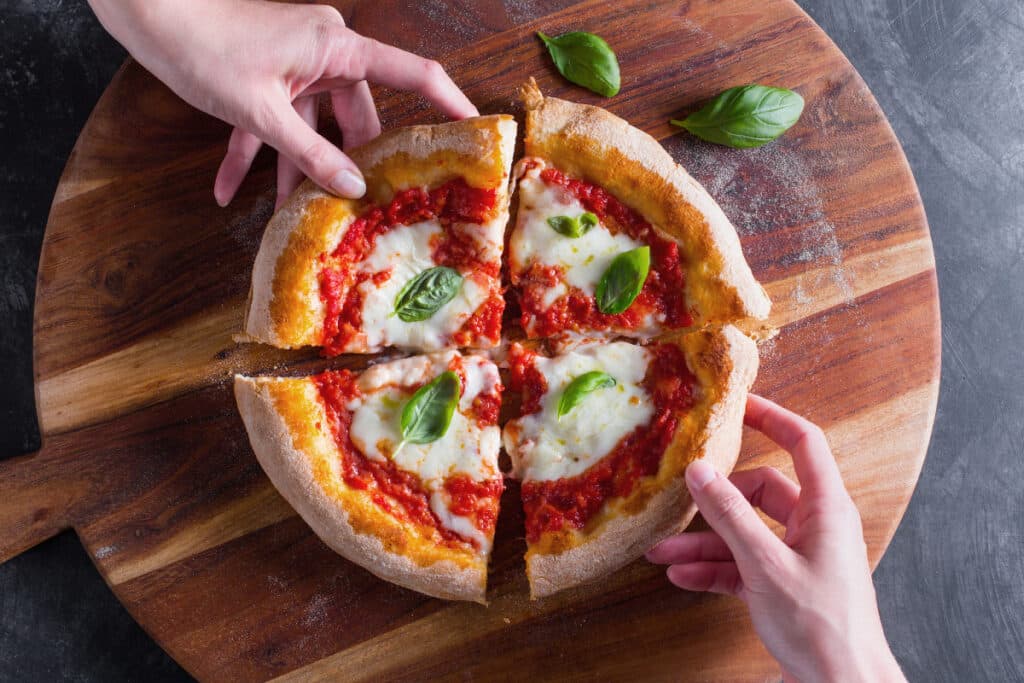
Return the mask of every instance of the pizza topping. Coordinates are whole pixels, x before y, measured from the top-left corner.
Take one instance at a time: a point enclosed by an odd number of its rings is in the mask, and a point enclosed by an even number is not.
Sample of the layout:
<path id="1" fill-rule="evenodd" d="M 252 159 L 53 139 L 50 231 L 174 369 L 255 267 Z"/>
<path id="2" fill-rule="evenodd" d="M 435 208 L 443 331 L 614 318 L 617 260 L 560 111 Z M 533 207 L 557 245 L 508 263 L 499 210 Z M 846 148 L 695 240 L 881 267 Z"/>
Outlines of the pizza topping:
<path id="1" fill-rule="evenodd" d="M 395 314 L 395 304 L 408 284 L 435 267 L 432 243 L 444 234 L 443 228 L 434 220 L 394 228 L 377 238 L 375 247 L 364 263 L 365 269 L 375 272 L 390 272 L 390 276 L 380 284 L 368 280 L 357 288 L 362 302 L 361 316 L 362 324 L 361 333 L 369 347 L 376 348 L 388 345 L 422 348 L 440 348 L 446 346 L 448 338 L 459 330 L 479 306 L 486 302 L 490 293 L 490 285 L 486 278 L 468 272 L 465 278 L 457 272 L 452 273 L 459 278 L 446 278 L 446 285 L 462 285 L 445 292 L 452 297 L 442 304 L 440 297 L 432 302 L 439 305 L 433 314 L 421 320 L 406 320 Z"/>
<path id="2" fill-rule="evenodd" d="M 595 294 L 598 309 L 604 314 L 619 314 L 629 308 L 639 294 L 648 275 L 650 266 L 650 247 L 644 246 L 621 254 L 613 260 L 598 284 Z"/>
<path id="3" fill-rule="evenodd" d="M 460 397 L 461 383 L 458 375 L 449 370 L 444 372 L 435 379 L 418 389 L 404 406 L 401 416 L 401 441 L 395 450 L 399 451 L 407 443 L 422 445 L 429 444 L 443 437 L 447 432 Z"/>
<path id="4" fill-rule="evenodd" d="M 535 408 L 535 412 L 524 414 L 505 435 L 506 450 L 513 456 L 516 470 L 524 480 L 555 480 L 578 475 L 605 456 L 627 435 L 648 423 L 653 413 L 653 407 L 642 384 L 649 360 L 647 349 L 623 342 L 604 345 L 591 345 L 555 358 L 532 356 L 531 366 L 543 377 L 542 395 L 538 400 L 527 391 L 523 407 Z M 593 372 L 606 373 L 616 381 L 614 386 L 594 392 L 586 401 L 576 400 L 575 408 L 566 414 L 561 411 L 565 394 L 578 392 L 572 386 L 579 378 Z"/>
<path id="5" fill-rule="evenodd" d="M 592 228 L 598 225 L 598 219 L 593 213 L 585 212 L 578 217 L 562 216 L 555 216 L 547 218 L 547 223 L 558 233 L 571 238 L 578 238 L 587 232 Z"/>
<path id="6" fill-rule="evenodd" d="M 456 270 L 443 266 L 437 266 L 423 271 L 407 283 L 396 299 L 394 312 L 403 322 L 416 322 L 428 319 L 442 307 L 454 298 L 462 284 L 463 278 Z"/>
<path id="7" fill-rule="evenodd" d="M 468 543 L 486 550 L 503 484 L 497 462 L 500 434 L 489 406 L 500 403 L 501 384 L 497 369 L 491 362 L 451 351 L 431 356 L 421 356 L 373 366 L 358 377 L 347 371 L 328 371 L 313 378 L 323 400 L 342 459 L 341 473 L 348 486 L 369 491 L 374 502 L 394 516 L 436 529 L 447 542 Z M 441 430 L 436 415 L 427 415 L 426 404 L 443 404 L 444 412 L 451 410 L 447 429 Z M 423 421 L 432 423 L 434 428 L 406 434 L 408 428 Z M 413 413 L 424 413 L 425 418 L 412 418 Z M 436 440 L 425 441 L 440 432 Z"/>
<path id="8" fill-rule="evenodd" d="M 568 176 L 535 157 L 518 162 L 520 205 L 516 227 L 508 244 L 512 280 L 519 290 L 523 326 L 531 338 L 553 337 L 565 332 L 617 330 L 647 337 L 661 330 L 689 327 L 693 321 L 686 302 L 684 270 L 677 243 L 662 237 L 644 218 L 597 185 Z M 645 246 L 650 248 L 646 279 L 638 277 L 640 263 L 633 263 L 632 274 L 639 281 L 640 289 L 632 300 L 614 298 L 623 308 L 609 300 L 603 310 L 594 296 L 617 256 Z M 578 237 L 568 237 L 555 230 L 547 219 L 580 215 L 593 214 L 598 222 Z"/>
<path id="9" fill-rule="evenodd" d="M 605 223 L 595 220 L 595 224 L 588 230 L 568 236 L 548 220 L 575 222 L 572 218 L 588 212 L 576 198 L 556 187 L 550 187 L 534 175 L 528 175 L 519 182 L 520 203 L 517 226 L 509 245 L 514 265 L 540 263 L 561 268 L 560 279 L 564 284 L 592 297 L 600 280 L 615 256 L 644 245 L 625 233 L 613 234 Z"/>
<path id="10" fill-rule="evenodd" d="M 612 376 L 604 372 L 594 370 L 574 378 L 563 393 L 558 404 L 557 415 L 558 420 L 570 412 L 585 398 L 590 394 L 600 389 L 614 387 L 617 382 Z"/>
<path id="11" fill-rule="evenodd" d="M 545 532 L 583 528 L 611 499 L 629 497 L 642 477 L 657 475 L 664 454 L 676 431 L 680 414 L 691 406 L 695 398 L 696 380 L 689 370 L 683 353 L 675 344 L 660 344 L 643 349 L 621 343 L 601 347 L 589 347 L 586 351 L 622 346 L 644 352 L 645 360 L 624 365 L 619 360 L 608 368 L 629 368 L 632 373 L 629 381 L 639 383 L 648 417 L 629 430 L 616 429 L 619 439 L 598 458 L 587 459 L 587 468 L 569 467 L 557 460 L 558 454 L 541 450 L 537 447 L 545 437 L 537 433 L 527 420 L 543 414 L 553 392 L 545 393 L 540 413 L 528 415 L 506 426 L 505 444 L 523 478 L 522 496 L 526 520 L 527 541 L 535 544 Z M 586 432 L 590 424 L 579 417 L 589 403 L 602 403 L 596 394 L 591 401 L 586 402 L 570 415 L 575 421 L 563 419 L 562 424 L 574 424 Z M 596 419 L 607 429 L 617 418 L 616 412 L 605 408 Z M 513 357 L 513 363 L 542 364 L 545 360 L 529 354 Z M 513 365 L 514 384 L 530 376 L 527 371 Z M 525 393 L 524 407 L 537 387 L 527 385 L 518 387 Z M 614 369 L 620 387 L 625 380 L 622 370 Z M 638 380 L 636 367 L 643 367 Z M 537 464 L 541 458 L 547 458 L 549 462 Z M 549 430 L 551 421 L 542 425 Z M 601 394 L 615 394 L 609 390 Z"/>
<path id="12" fill-rule="evenodd" d="M 456 335 L 467 345 L 496 345 L 500 334 L 500 316 L 476 316 L 482 306 L 493 310 L 495 296 L 500 294 L 499 278 L 503 231 L 496 190 L 471 187 L 458 178 L 428 192 L 420 187 L 399 191 L 386 207 L 371 206 L 349 224 L 334 251 L 320 256 L 319 292 L 325 311 L 323 339 L 324 353 L 330 357 L 351 348 L 379 349 L 388 345 L 429 349 L 445 348 Z M 416 293 L 407 288 L 420 278 L 430 279 L 434 286 L 426 287 L 421 279 Z M 450 271 L 459 276 L 462 287 L 454 287 L 455 279 Z M 447 271 L 432 271 L 441 266 Z"/>

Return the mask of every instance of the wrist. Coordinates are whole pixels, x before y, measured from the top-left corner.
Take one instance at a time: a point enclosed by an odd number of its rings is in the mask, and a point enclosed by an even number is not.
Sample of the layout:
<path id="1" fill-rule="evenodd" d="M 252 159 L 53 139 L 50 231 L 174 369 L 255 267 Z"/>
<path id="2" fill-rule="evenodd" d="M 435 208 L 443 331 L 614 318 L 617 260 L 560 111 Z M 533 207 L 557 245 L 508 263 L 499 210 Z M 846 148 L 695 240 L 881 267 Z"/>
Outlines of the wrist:
<path id="1" fill-rule="evenodd" d="M 816 678 L 826 681 L 835 681 L 869 683 L 905 683 L 906 680 L 879 627 L 877 636 L 856 642 L 844 641 L 837 647 L 827 647 L 820 649 L 822 667 Z"/>

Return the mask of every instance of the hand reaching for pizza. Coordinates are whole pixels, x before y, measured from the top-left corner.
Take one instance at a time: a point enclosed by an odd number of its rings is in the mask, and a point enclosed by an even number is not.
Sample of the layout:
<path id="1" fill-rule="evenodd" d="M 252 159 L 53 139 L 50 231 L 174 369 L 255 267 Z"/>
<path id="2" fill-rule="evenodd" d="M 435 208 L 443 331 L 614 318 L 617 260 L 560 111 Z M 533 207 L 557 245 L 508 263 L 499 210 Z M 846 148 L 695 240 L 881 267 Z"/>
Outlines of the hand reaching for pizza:
<path id="1" fill-rule="evenodd" d="M 368 81 L 421 94 L 450 118 L 476 116 L 477 110 L 437 63 L 364 37 L 347 28 L 340 14 L 333 7 L 244 0 L 89 0 L 102 23 L 138 61 L 188 103 L 235 126 L 214 184 L 215 198 L 223 207 L 233 198 L 263 142 L 278 150 L 277 205 L 307 176 L 329 192 L 348 197 L 360 197 L 366 188 L 357 165 L 315 130 L 319 99 L 328 95 L 347 149 L 361 144 L 380 134 L 380 124 Z"/>
<path id="2" fill-rule="evenodd" d="M 692 463 L 685 474 L 694 501 L 713 531 L 683 533 L 662 542 L 646 554 L 650 561 L 672 565 L 666 570 L 670 581 L 683 589 L 731 594 L 746 602 L 756 631 L 783 668 L 787 680 L 905 681 L 886 641 L 877 608 L 859 513 L 848 495 L 823 432 L 817 426 L 761 397 L 750 395 L 744 422 L 760 431 L 791 453 L 800 486 L 772 467 L 736 472 L 727 479 L 702 460 Z M 786 526 L 785 539 L 780 539 L 759 519 L 754 507 Z"/>

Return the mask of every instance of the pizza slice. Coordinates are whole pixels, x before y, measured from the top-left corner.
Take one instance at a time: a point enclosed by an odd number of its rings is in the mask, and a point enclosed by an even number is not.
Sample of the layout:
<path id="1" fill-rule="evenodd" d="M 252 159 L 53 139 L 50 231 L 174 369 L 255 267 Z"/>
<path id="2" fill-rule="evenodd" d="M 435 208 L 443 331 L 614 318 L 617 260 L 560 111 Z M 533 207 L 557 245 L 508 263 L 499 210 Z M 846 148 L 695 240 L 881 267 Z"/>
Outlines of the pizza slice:
<path id="1" fill-rule="evenodd" d="M 519 195 L 517 217 L 508 250 L 511 281 L 518 293 L 523 327 L 530 338 L 595 338 L 617 336 L 647 338 L 664 331 L 767 316 L 771 304 L 743 256 L 736 231 L 715 201 L 653 138 L 603 109 L 542 96 L 532 79 L 521 91 L 527 108 L 525 154 L 514 170 Z"/>
<path id="2" fill-rule="evenodd" d="M 378 364 L 358 375 L 343 369 L 303 378 L 235 377 L 235 396 L 255 454 L 273 484 L 329 547 L 383 579 L 435 597 L 484 602 L 488 561 L 504 482 L 497 461 L 501 435 L 497 424 L 502 388 L 497 366 L 484 358 L 450 351 Z"/>
<path id="3" fill-rule="evenodd" d="M 708 458 L 719 471 L 730 472 L 738 456 L 747 393 L 757 373 L 758 359 L 755 343 L 732 326 L 674 335 L 645 346 L 624 342 L 586 344 L 553 359 L 516 344 L 510 350 L 511 388 L 521 393 L 520 416 L 504 426 L 504 447 L 512 459 L 515 476 L 521 480 L 527 544 L 526 563 L 532 598 L 542 597 L 607 574 L 637 558 L 662 539 L 685 528 L 696 512 L 684 481 L 685 468 L 693 459 Z"/>
<path id="4" fill-rule="evenodd" d="M 269 221 L 256 258 L 244 327 L 244 338 L 286 348 L 321 346 L 326 355 L 373 352 L 391 346 L 424 351 L 453 347 L 489 348 L 498 344 L 504 303 L 500 275 L 505 226 L 508 219 L 508 181 L 517 125 L 510 115 L 475 117 L 457 122 L 395 129 L 350 153 L 366 178 L 367 192 L 362 200 L 341 199 L 327 194 L 307 180 Z"/>

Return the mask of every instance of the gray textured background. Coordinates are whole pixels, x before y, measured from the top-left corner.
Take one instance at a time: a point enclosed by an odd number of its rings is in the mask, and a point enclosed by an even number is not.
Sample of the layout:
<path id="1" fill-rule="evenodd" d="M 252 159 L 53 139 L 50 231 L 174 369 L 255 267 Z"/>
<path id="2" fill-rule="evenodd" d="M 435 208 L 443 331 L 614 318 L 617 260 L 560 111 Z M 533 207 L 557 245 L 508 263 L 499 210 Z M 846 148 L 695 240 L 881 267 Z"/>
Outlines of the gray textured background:
<path id="1" fill-rule="evenodd" d="M 1019 339 L 1024 327 L 1024 0 L 802 0 L 802 4 L 843 49 L 871 87 L 891 121 L 913 167 L 928 213 L 938 262 L 943 321 L 943 381 L 934 435 L 919 485 L 901 527 L 875 575 L 885 627 L 896 654 L 912 681 L 1024 681 L 1024 354 Z M 38 253 L 52 194 L 67 156 L 91 108 L 125 54 L 102 30 L 82 0 L 0 0 L 0 359 L 0 454 L 13 455 L 38 448 L 31 379 L 31 310 Z M 72 533 L 63 535 L 0 566 L 0 680 L 175 681 L 189 678 L 147 638 L 107 589 Z"/>

